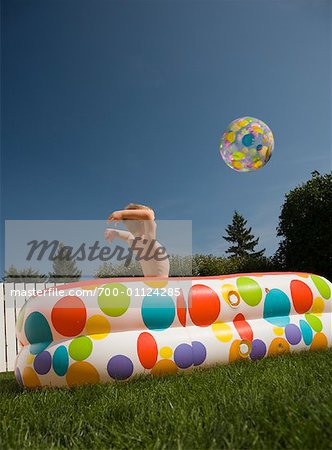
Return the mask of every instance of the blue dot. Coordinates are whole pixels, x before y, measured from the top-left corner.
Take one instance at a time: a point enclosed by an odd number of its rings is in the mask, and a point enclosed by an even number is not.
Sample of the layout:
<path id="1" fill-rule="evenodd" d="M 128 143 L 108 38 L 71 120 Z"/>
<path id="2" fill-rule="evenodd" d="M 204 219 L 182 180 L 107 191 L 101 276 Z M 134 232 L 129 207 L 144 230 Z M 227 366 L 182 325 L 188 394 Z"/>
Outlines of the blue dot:
<path id="1" fill-rule="evenodd" d="M 173 323 L 175 315 L 175 308 L 173 300 L 170 296 L 147 296 L 143 298 L 142 309 L 142 316 L 144 323 L 148 329 L 153 330 L 163 330 L 169 327 Z"/>
<path id="2" fill-rule="evenodd" d="M 53 368 L 56 374 L 60 376 L 64 376 L 66 373 L 68 369 L 69 363 L 69 358 L 67 350 L 65 346 L 59 346 L 54 353 L 53 358 Z"/>
<path id="3" fill-rule="evenodd" d="M 313 332 L 309 324 L 304 320 L 300 320 L 299 322 L 301 331 L 302 332 L 303 340 L 304 341 L 306 345 L 310 345 L 312 343 L 313 337 Z"/>
<path id="4" fill-rule="evenodd" d="M 244 146 L 249 147 L 253 144 L 254 140 L 255 140 L 253 135 L 250 133 L 245 135 L 244 135 L 242 139 L 242 142 Z"/>
<path id="5" fill-rule="evenodd" d="M 52 342 L 53 339 L 50 327 L 47 320 L 41 313 L 37 312 L 33 312 L 28 316 L 26 320 L 24 329 L 25 333 L 27 339 L 30 344 L 37 344 L 49 342 Z"/>
<path id="6" fill-rule="evenodd" d="M 287 325 L 290 321 L 289 315 L 291 307 L 290 301 L 287 295 L 282 291 L 278 289 L 271 289 L 265 298 L 263 318 L 275 326 L 283 327 Z"/>
<path id="7" fill-rule="evenodd" d="M 259 151 L 262 149 L 262 145 L 260 143 L 259 146 L 258 144 L 256 148 L 258 152 Z"/>

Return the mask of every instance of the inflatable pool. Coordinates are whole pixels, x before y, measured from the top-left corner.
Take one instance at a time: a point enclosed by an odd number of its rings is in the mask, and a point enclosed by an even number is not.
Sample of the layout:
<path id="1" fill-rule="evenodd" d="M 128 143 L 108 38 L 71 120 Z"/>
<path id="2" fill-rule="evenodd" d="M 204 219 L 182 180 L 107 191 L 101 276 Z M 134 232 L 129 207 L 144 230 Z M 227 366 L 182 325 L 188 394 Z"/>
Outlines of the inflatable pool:
<path id="1" fill-rule="evenodd" d="M 28 388 L 44 386 L 61 387 L 129 379 L 137 374 L 149 374 L 156 375 L 181 372 L 197 367 L 205 367 L 221 363 L 228 363 L 239 359 L 256 361 L 267 356 L 295 351 L 323 349 L 332 345 L 331 321 L 331 282 L 316 275 L 296 273 L 257 273 L 210 277 L 157 279 L 153 278 L 102 279 L 80 282 L 43 291 L 28 300 L 19 315 L 17 323 L 17 334 L 22 346 L 16 361 L 15 375 L 19 384 Z"/>

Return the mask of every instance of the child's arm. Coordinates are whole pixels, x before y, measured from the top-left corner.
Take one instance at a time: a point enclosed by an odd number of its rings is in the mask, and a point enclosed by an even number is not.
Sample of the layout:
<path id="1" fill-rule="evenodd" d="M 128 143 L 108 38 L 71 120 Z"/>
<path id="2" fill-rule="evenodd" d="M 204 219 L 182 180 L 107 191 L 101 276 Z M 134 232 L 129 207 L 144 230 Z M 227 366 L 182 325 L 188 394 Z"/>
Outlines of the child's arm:
<path id="1" fill-rule="evenodd" d="M 113 239 L 118 238 L 119 238 L 129 243 L 131 243 L 134 239 L 134 237 L 129 231 L 112 229 L 113 228 L 110 228 L 106 229 L 104 234 L 105 240 L 109 241 L 110 243 Z"/>
<path id="2" fill-rule="evenodd" d="M 108 218 L 107 222 L 117 221 L 124 220 L 154 220 L 155 216 L 154 217 L 154 213 L 152 210 L 138 209 L 136 210 L 126 210 L 114 211 Z"/>

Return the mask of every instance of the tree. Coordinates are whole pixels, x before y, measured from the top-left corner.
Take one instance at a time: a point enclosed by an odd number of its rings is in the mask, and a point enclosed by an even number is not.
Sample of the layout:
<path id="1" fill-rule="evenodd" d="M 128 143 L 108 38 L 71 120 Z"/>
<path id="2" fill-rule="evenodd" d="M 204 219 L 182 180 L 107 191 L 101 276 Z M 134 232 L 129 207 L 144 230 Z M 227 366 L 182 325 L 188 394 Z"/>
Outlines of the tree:
<path id="1" fill-rule="evenodd" d="M 223 236 L 223 239 L 232 244 L 225 252 L 232 257 L 240 257 L 242 258 L 250 256 L 253 257 L 260 257 L 264 255 L 265 249 L 255 252 L 254 250 L 258 243 L 259 238 L 255 238 L 253 234 L 251 234 L 252 228 L 246 228 L 247 221 L 242 215 L 235 211 L 233 215 L 232 224 L 228 225 L 226 229 L 227 236 Z"/>
<path id="2" fill-rule="evenodd" d="M 81 276 L 81 270 L 78 269 L 76 265 L 75 259 L 72 258 L 71 254 L 70 249 L 66 247 L 63 243 L 60 243 L 58 247 L 57 252 L 54 258 L 52 266 L 54 270 L 49 274 L 49 278 L 51 282 L 67 282 L 78 281 Z"/>
<path id="3" fill-rule="evenodd" d="M 284 270 L 314 272 L 332 279 L 332 172 L 321 176 L 318 171 L 314 171 L 310 180 L 298 186 L 286 194 L 279 218 L 279 224 L 277 230 L 278 236 L 282 237 L 279 247 L 276 254 L 276 259 Z"/>
<path id="4" fill-rule="evenodd" d="M 46 274 L 42 274 L 38 271 L 30 268 L 19 270 L 15 267 L 12 264 L 5 272 L 3 279 L 5 282 L 26 283 L 32 283 L 45 282 L 47 278 Z"/>

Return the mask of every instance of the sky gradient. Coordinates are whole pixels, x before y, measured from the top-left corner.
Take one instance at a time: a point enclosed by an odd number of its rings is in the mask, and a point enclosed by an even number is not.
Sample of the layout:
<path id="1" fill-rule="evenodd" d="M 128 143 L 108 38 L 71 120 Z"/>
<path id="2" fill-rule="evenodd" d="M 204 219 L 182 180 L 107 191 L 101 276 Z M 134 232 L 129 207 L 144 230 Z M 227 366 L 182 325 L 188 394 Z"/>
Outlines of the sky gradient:
<path id="1" fill-rule="evenodd" d="M 285 193 L 310 177 L 313 170 L 325 173 L 331 170 L 331 4 L 329 0 L 122 1 L 82 0 L 2 1 L 2 93 L 1 191 L 2 249 L 5 219 L 68 219 L 103 220 L 111 212 L 133 202 L 151 204 L 159 219 L 193 220 L 193 251 L 223 255 L 227 244 L 221 237 L 235 209 L 243 214 L 269 255 L 277 248 L 276 228 Z M 247 115 L 262 119 L 269 125 L 275 135 L 275 151 L 267 167 L 253 173 L 237 173 L 226 166 L 219 154 L 219 138 L 232 119 Z"/>

